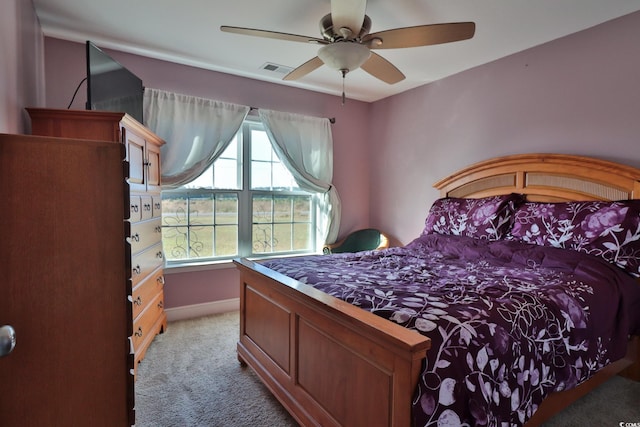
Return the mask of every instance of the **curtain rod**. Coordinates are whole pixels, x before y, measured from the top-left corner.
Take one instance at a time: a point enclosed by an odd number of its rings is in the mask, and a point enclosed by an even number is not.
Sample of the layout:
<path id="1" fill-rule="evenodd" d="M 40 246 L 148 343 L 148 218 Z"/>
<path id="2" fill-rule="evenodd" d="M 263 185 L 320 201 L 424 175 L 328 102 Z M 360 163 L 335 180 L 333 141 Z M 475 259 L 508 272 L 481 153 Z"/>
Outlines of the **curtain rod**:
<path id="1" fill-rule="evenodd" d="M 335 117 L 333 117 L 328 119 L 331 124 L 334 124 L 336 121 Z M 257 107 L 250 107 L 250 111 L 256 111 L 260 109 Z"/>

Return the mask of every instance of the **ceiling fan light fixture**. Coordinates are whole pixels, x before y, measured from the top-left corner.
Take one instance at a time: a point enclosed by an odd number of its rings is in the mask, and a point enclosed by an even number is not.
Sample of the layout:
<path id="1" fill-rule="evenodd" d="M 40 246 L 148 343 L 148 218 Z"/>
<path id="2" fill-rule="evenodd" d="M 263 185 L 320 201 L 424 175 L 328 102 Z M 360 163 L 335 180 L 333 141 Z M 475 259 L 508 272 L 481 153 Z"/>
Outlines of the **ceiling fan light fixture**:
<path id="1" fill-rule="evenodd" d="M 340 71 L 352 71 L 358 68 L 368 60 L 371 54 L 369 48 L 358 43 L 352 42 L 335 42 L 321 47 L 318 52 L 318 57 L 328 66 Z"/>

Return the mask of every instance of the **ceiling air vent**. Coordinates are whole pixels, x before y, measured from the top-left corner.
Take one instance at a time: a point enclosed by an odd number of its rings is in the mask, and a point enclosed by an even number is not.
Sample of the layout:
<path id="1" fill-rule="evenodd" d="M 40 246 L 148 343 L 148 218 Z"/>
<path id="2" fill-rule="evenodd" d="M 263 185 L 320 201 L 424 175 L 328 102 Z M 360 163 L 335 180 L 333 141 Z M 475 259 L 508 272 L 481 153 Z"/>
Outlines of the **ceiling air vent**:
<path id="1" fill-rule="evenodd" d="M 272 63 L 264 63 L 260 68 L 267 71 L 283 75 L 287 74 L 293 70 L 293 68 L 285 66 Z"/>

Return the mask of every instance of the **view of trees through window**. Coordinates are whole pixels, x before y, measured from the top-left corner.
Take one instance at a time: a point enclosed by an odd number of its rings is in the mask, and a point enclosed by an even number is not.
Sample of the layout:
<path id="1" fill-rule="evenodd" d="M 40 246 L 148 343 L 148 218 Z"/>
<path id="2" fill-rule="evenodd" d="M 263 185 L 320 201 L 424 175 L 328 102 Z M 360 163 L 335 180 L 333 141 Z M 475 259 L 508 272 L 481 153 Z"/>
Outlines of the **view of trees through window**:
<path id="1" fill-rule="evenodd" d="M 231 143 L 213 165 L 192 182 L 174 190 L 163 190 L 162 235 L 165 256 L 169 262 L 187 262 L 230 258 L 238 256 L 259 256 L 263 255 L 312 252 L 315 246 L 315 199 L 313 195 L 300 189 L 290 173 L 275 153 L 261 123 L 247 120 Z"/>

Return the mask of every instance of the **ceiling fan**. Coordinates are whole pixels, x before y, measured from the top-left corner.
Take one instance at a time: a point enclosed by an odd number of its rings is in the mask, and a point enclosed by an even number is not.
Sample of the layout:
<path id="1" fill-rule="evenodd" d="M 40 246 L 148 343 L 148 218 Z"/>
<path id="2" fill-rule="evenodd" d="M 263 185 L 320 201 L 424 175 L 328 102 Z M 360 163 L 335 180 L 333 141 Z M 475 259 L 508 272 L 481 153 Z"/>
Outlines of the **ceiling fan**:
<path id="1" fill-rule="evenodd" d="M 265 30 L 228 26 L 220 26 L 223 32 L 322 45 L 318 51 L 317 56 L 291 71 L 283 80 L 296 80 L 315 70 L 324 64 L 341 72 L 343 79 L 348 72 L 360 68 L 375 77 L 389 84 L 394 84 L 405 79 L 405 75 L 390 62 L 371 50 L 406 48 L 433 45 L 469 39 L 475 34 L 475 23 L 469 22 L 434 24 L 392 29 L 370 34 L 371 20 L 365 13 L 367 0 L 331 0 L 331 12 L 323 17 L 320 21 L 321 38 Z"/>

